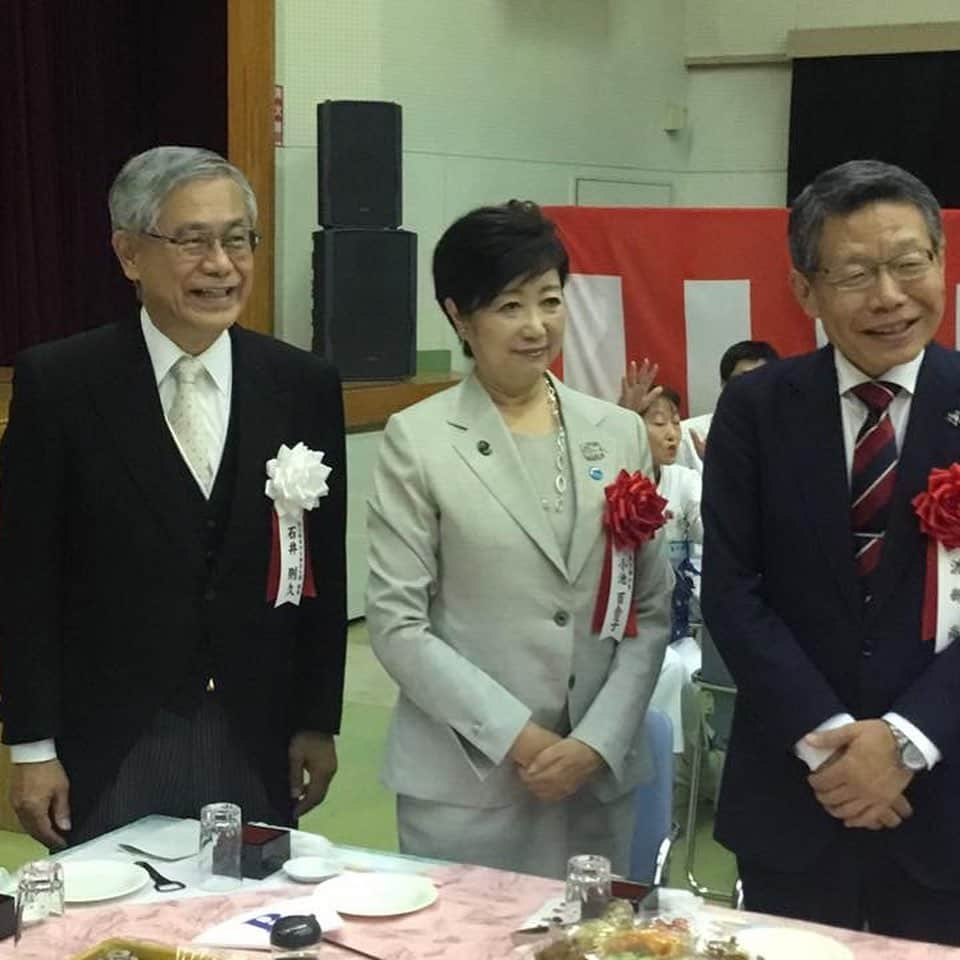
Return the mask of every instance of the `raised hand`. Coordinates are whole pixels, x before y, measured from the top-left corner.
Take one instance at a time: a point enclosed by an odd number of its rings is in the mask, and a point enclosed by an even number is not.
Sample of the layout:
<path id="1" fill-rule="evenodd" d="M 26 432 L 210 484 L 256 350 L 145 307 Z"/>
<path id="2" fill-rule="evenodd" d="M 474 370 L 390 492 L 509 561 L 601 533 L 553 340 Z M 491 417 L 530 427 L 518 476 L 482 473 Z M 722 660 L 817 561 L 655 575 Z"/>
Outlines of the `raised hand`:
<path id="1" fill-rule="evenodd" d="M 621 393 L 619 401 L 619 405 L 632 410 L 641 416 L 660 394 L 663 389 L 659 386 L 653 386 L 659 369 L 658 365 L 645 358 L 639 366 L 636 361 L 630 361 L 625 374 L 621 380 Z"/>

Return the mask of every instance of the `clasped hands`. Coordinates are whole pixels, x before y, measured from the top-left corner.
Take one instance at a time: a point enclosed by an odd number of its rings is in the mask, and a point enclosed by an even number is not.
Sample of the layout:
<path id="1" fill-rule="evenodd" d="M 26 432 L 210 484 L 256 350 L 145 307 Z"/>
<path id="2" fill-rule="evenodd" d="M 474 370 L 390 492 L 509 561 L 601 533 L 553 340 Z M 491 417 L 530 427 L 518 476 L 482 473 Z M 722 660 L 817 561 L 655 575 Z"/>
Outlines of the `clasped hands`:
<path id="1" fill-rule="evenodd" d="M 805 741 L 811 746 L 835 751 L 832 756 L 807 778 L 819 802 L 830 815 L 843 821 L 846 827 L 875 830 L 897 827 L 914 812 L 903 792 L 912 780 L 914 774 L 900 765 L 896 741 L 884 720 L 872 719 L 850 723 L 832 730 L 807 735 Z"/>
<path id="2" fill-rule="evenodd" d="M 563 737 L 533 722 L 528 722 L 523 728 L 509 751 L 509 756 L 518 766 L 521 780 L 534 796 L 543 801 L 554 801 L 564 799 L 574 793 L 605 763 L 599 754 L 584 742 L 572 737 Z"/>

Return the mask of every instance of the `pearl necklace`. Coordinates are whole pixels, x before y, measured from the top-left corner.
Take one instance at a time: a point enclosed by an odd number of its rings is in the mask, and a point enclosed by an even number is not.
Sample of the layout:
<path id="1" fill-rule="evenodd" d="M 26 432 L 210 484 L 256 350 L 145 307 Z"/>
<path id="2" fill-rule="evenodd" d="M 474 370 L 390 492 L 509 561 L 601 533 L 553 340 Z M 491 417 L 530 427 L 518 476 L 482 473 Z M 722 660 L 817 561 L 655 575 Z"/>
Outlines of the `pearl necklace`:
<path id="1" fill-rule="evenodd" d="M 556 494 L 552 508 L 548 499 L 542 498 L 541 503 L 544 510 L 552 509 L 557 513 L 561 513 L 564 508 L 565 494 L 567 487 L 567 480 L 565 472 L 566 452 L 566 439 L 565 428 L 561 417 L 558 398 L 554 387 L 549 377 L 545 376 L 548 403 L 553 421 L 556 428 L 557 446 L 557 452 L 555 462 L 557 472 L 554 481 L 554 487 Z"/>

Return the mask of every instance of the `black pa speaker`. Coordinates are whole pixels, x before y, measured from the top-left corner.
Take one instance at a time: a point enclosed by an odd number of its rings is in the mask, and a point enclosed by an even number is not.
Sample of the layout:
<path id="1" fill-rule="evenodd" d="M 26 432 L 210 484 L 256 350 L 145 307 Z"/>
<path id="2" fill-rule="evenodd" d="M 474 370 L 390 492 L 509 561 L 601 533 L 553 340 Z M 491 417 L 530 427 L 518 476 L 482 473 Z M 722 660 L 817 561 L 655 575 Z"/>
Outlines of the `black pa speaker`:
<path id="1" fill-rule="evenodd" d="M 328 227 L 398 227 L 402 220 L 401 153 L 401 109 L 398 103 L 373 101 L 325 101 L 317 105 L 319 224 Z"/>
<path id="2" fill-rule="evenodd" d="M 334 228 L 314 232 L 313 271 L 313 350 L 333 362 L 344 380 L 390 380 L 411 377 L 416 369 L 416 234 L 402 230 Z"/>

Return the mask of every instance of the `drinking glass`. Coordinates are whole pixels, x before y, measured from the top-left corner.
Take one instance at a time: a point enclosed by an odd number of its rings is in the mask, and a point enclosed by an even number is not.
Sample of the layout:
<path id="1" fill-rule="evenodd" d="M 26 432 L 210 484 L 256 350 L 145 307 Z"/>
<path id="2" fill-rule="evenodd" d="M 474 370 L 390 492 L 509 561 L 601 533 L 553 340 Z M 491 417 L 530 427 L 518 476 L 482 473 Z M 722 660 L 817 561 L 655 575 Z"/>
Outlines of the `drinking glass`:
<path id="1" fill-rule="evenodd" d="M 200 844 L 199 862 L 202 888 L 208 891 L 223 892 L 235 889 L 242 883 L 241 861 L 242 847 L 242 820 L 240 806 L 230 803 L 212 803 L 204 806 L 201 811 Z"/>
<path id="2" fill-rule="evenodd" d="M 23 927 L 43 920 L 50 916 L 63 916 L 65 903 L 63 867 L 61 863 L 50 860 L 40 860 L 26 863 L 20 870 L 17 891 L 17 939 Z"/>
<path id="3" fill-rule="evenodd" d="M 568 860 L 565 897 L 566 905 L 565 913 L 568 921 L 586 920 L 600 917 L 611 897 L 611 864 L 609 858 L 597 855 L 584 854 L 573 856 Z"/>

